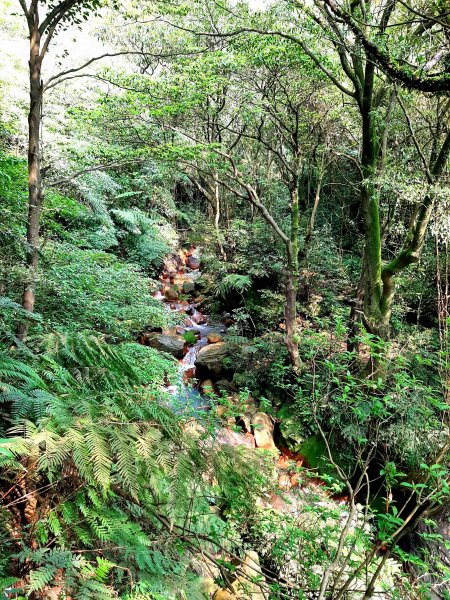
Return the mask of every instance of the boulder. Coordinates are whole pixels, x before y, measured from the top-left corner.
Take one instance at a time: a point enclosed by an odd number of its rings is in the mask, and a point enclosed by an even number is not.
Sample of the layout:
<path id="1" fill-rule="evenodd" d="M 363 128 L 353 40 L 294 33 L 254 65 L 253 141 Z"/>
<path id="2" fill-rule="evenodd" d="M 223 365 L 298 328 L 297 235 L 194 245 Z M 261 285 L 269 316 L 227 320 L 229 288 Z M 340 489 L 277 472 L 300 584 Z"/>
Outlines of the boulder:
<path id="1" fill-rule="evenodd" d="M 215 592 L 215 593 L 213 597 L 213 600 L 238 600 L 238 596 L 235 595 L 224 589 L 220 589 Z"/>
<path id="2" fill-rule="evenodd" d="M 207 340 L 209 344 L 215 344 L 221 342 L 222 342 L 222 337 L 219 333 L 213 332 L 209 334 L 208 333 Z"/>
<path id="3" fill-rule="evenodd" d="M 210 576 L 205 576 L 200 578 L 200 588 L 203 594 L 208 598 L 210 598 L 213 593 L 217 590 L 218 590 L 218 586 L 215 582 L 214 578 Z"/>
<path id="4" fill-rule="evenodd" d="M 221 375 L 224 371 L 223 362 L 228 353 L 225 343 L 219 341 L 219 343 L 208 345 L 199 350 L 194 366 L 206 369 L 213 375 L 217 377 Z"/>
<path id="5" fill-rule="evenodd" d="M 190 316 L 191 321 L 197 324 L 197 325 L 206 324 L 207 320 L 205 316 L 200 312 L 195 310 L 191 317 Z"/>
<path id="6" fill-rule="evenodd" d="M 253 415 L 251 423 L 254 433 L 255 441 L 257 447 L 269 450 L 277 450 L 273 439 L 274 425 L 272 419 L 265 412 L 258 412 Z"/>
<path id="7" fill-rule="evenodd" d="M 190 269 L 195 270 L 199 269 L 200 264 L 198 259 L 197 258 L 193 256 L 189 256 L 187 259 L 186 264 Z"/>
<path id="8" fill-rule="evenodd" d="M 255 551 L 247 550 L 243 561 L 241 567 L 243 574 L 238 576 L 235 582 L 231 586 L 237 598 L 244 598 L 250 600 L 267 600 L 269 597 L 269 589 L 262 573 L 258 555 Z M 258 583 L 251 580 L 253 579 L 260 579 Z"/>
<path id="9" fill-rule="evenodd" d="M 244 446 L 253 449 L 255 448 L 255 443 L 253 435 L 249 434 L 241 433 L 237 432 L 230 428 L 224 428 L 219 430 L 215 439 L 216 443 L 222 444 L 233 447 Z"/>
<path id="10" fill-rule="evenodd" d="M 143 336 L 142 340 L 144 344 L 160 351 L 166 352 L 171 354 L 177 358 L 182 358 L 184 354 L 184 349 L 185 343 L 183 339 L 176 335 L 163 333 L 148 333 Z"/>
<path id="11" fill-rule="evenodd" d="M 186 294 L 190 294 L 194 292 L 195 290 L 195 284 L 192 280 L 188 279 L 183 282 L 183 293 Z"/>
<path id="12" fill-rule="evenodd" d="M 179 295 L 177 290 L 174 288 L 173 287 L 166 289 L 164 292 L 164 294 L 167 300 L 171 301 L 178 300 Z"/>
<path id="13" fill-rule="evenodd" d="M 217 380 L 216 385 L 219 391 L 223 390 L 227 392 L 236 392 L 237 388 L 234 383 L 226 379 L 222 379 L 218 381 Z"/>

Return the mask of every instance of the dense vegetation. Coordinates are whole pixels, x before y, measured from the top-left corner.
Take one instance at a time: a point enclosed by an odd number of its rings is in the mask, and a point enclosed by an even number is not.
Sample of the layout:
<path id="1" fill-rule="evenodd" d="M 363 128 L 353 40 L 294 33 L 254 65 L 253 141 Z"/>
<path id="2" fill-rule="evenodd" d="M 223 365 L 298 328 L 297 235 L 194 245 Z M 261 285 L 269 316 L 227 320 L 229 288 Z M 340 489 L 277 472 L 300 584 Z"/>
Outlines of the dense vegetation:
<path id="1" fill-rule="evenodd" d="M 171 600 L 296 599 L 341 600 L 450 598 L 449 279 L 450 13 L 444 0 L 343 0 L 203 1 L 4 0 L 0 5 L 0 392 L 0 594 L 1 598 Z"/>

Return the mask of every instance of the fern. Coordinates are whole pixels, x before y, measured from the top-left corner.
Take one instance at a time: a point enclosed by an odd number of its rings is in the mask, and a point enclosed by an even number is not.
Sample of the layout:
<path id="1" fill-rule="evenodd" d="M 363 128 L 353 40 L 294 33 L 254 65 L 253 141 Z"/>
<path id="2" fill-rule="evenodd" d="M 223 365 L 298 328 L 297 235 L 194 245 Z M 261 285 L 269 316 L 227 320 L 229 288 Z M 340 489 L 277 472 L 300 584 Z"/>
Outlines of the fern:
<path id="1" fill-rule="evenodd" d="M 251 288 L 252 282 L 250 277 L 246 275 L 234 274 L 228 274 L 215 286 L 214 291 L 214 295 L 217 297 L 226 298 L 231 292 L 236 292 L 242 295 L 244 292 Z"/>
<path id="2" fill-rule="evenodd" d="M 110 598 L 114 588 L 124 590 L 130 582 L 123 578 L 125 572 L 151 589 L 163 590 L 168 581 L 178 581 L 181 588 L 191 589 L 189 566 L 191 554 L 197 546 L 197 536 L 210 537 L 211 550 L 225 528 L 224 522 L 209 510 L 209 500 L 217 493 L 230 508 L 238 505 L 241 512 L 254 501 L 263 481 L 256 468 L 252 469 L 250 454 L 198 441 L 185 432 L 183 418 L 164 406 L 162 394 L 152 384 L 132 367 L 119 347 L 106 346 L 101 340 L 80 334 L 61 336 L 53 334 L 34 341 L 33 363 L 27 364 L 8 354 L 3 356 L 0 384 L 5 404 L 9 404 L 14 425 L 9 430 L 9 438 L 0 441 L 0 448 L 10 454 L 4 458 L 3 475 L 5 482 L 23 474 L 23 463 L 14 458 L 32 457 L 36 466 L 34 474 L 45 494 L 45 502 L 39 501 L 39 519 L 32 531 L 25 528 L 20 532 L 24 545 L 40 543 L 43 547 L 23 551 L 18 558 L 28 564 L 28 591 L 38 591 L 59 581 L 78 598 Z M 191 598 L 198 597 L 193 585 Z"/>

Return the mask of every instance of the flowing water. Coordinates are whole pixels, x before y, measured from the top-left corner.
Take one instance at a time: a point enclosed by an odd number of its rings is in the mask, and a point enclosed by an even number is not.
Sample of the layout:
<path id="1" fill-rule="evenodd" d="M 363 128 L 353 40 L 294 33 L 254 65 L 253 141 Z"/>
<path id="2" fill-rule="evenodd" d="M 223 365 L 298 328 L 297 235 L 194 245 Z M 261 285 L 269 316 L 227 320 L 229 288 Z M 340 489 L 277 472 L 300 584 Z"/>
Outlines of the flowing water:
<path id="1" fill-rule="evenodd" d="M 201 274 L 200 268 L 189 268 L 186 263 L 191 255 L 199 262 L 200 258 L 197 250 L 191 248 L 184 256 L 182 264 L 178 266 L 176 274 L 163 271 L 161 278 L 161 289 L 157 291 L 154 297 L 164 302 L 166 309 L 176 313 L 185 314 L 184 325 L 178 330 L 180 337 L 183 333 L 191 331 L 196 335 L 196 342 L 191 345 L 186 345 L 186 352 L 184 356 L 179 362 L 179 381 L 175 384 L 169 385 L 164 388 L 175 400 L 176 408 L 192 408 L 196 410 L 201 410 L 209 407 L 208 399 L 200 392 L 200 382 L 195 379 L 196 370 L 195 363 L 199 350 L 208 344 L 208 335 L 212 333 L 224 333 L 224 326 L 220 324 L 211 324 L 209 316 L 202 313 L 197 309 L 197 304 L 193 298 L 186 301 L 169 301 L 163 293 L 164 289 L 175 282 L 179 285 L 186 281 L 197 281 Z"/>

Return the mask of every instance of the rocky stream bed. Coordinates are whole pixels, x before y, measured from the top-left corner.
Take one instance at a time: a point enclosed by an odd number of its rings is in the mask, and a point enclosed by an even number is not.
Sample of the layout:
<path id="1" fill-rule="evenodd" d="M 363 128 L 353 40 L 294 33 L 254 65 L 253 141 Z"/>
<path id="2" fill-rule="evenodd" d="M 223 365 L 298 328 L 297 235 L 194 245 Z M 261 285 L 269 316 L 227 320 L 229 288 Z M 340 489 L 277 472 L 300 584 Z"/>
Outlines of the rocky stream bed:
<path id="1" fill-rule="evenodd" d="M 179 324 L 167 330 L 145 332 L 140 339 L 141 343 L 173 355 L 179 362 L 179 383 L 165 386 L 165 390 L 174 400 L 174 406 L 190 405 L 199 416 L 204 411 L 215 411 L 218 425 L 215 436 L 216 443 L 237 446 L 242 445 L 257 452 L 264 452 L 271 457 L 276 491 L 270 494 L 261 505 L 262 519 L 266 510 L 283 522 L 301 522 L 305 530 L 317 528 L 317 520 L 311 518 L 315 510 L 319 514 L 334 512 L 337 525 L 343 526 L 349 514 L 348 499 L 344 496 L 330 496 L 319 479 L 305 470 L 308 465 L 304 456 L 291 452 L 278 442 L 279 436 L 275 435 L 276 420 L 259 409 L 257 401 L 249 396 L 244 402 L 232 380 L 233 374 L 226 361 L 228 353 L 226 341 L 227 328 L 233 323 L 229 314 L 213 317 L 204 313 L 205 298 L 199 294 L 198 280 L 201 276 L 201 263 L 199 249 L 192 247 L 175 253 L 166 259 L 160 278 L 160 286 L 153 296 L 179 315 Z M 223 575 L 215 562 L 201 557 L 192 565 L 201 578 L 205 593 L 213 600 L 265 600 L 269 599 L 268 582 L 269 577 L 264 565 L 274 540 L 268 538 L 244 554 L 234 577 L 230 581 L 227 589 L 220 588 L 217 582 Z M 294 585 L 302 576 L 301 560 L 294 553 L 278 565 L 278 576 Z M 332 547 L 336 543 L 324 534 L 323 545 Z M 323 525 L 325 529 L 332 524 L 324 518 Z M 357 514 L 350 527 L 356 527 L 358 520 Z M 211 397 L 221 398 L 223 402 L 212 402 Z M 398 565 L 393 562 L 393 571 L 398 573 Z M 197 426 L 201 429 L 200 418 Z M 357 580 L 354 587 L 359 587 Z"/>

